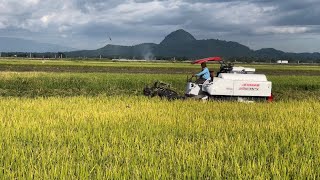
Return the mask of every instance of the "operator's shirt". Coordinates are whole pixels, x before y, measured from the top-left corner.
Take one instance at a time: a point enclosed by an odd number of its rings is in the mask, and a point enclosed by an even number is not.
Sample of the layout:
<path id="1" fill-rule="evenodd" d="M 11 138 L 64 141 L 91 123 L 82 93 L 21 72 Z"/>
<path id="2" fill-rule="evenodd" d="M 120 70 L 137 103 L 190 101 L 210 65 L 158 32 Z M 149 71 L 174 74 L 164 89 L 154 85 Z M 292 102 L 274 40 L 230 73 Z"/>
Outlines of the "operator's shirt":
<path id="1" fill-rule="evenodd" d="M 198 77 L 200 77 L 207 80 L 211 80 L 209 69 L 206 67 L 199 73 L 195 75 Z"/>

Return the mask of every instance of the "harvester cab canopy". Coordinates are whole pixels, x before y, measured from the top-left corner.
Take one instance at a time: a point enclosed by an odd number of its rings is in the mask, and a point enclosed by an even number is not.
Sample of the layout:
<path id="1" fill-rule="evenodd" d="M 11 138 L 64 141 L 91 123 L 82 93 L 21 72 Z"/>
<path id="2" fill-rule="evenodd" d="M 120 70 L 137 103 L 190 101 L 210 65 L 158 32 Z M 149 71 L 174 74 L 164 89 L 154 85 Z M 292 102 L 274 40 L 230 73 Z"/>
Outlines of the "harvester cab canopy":
<path id="1" fill-rule="evenodd" d="M 252 74 L 256 71 L 255 70 L 254 68 L 236 67 L 234 67 L 234 64 L 230 63 L 225 63 L 221 57 L 215 56 L 217 57 L 210 57 L 193 61 L 192 64 L 200 64 L 206 62 L 219 62 L 220 64 L 220 69 L 218 73 L 217 72 L 217 76 L 221 73 L 226 73 L 243 74 Z"/>
<path id="2" fill-rule="evenodd" d="M 223 61 L 221 57 L 207 57 L 209 58 L 200 59 L 193 62 L 191 63 L 194 64 L 201 64 L 205 62 L 212 61 Z"/>

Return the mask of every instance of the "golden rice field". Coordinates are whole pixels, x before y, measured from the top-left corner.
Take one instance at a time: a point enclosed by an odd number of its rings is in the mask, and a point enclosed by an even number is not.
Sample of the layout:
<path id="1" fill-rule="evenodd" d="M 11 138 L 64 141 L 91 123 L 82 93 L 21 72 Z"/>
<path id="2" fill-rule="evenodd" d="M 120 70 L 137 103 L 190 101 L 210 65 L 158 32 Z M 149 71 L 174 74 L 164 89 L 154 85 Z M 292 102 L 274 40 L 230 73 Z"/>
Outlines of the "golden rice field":
<path id="1" fill-rule="evenodd" d="M 5 72 L 0 72 L 0 179 L 320 179 L 320 76 L 304 76 L 275 75 L 267 77 L 272 81 L 276 100 L 272 103 L 250 103 L 185 100 L 172 101 L 143 97 L 141 91 L 144 85 L 156 79 L 171 83 L 179 93 L 183 93 L 186 75 L 117 73 Z"/>
<path id="2" fill-rule="evenodd" d="M 320 178 L 320 102 L 311 100 L 288 102 L 247 104 L 231 102 L 167 101 L 137 97 L 120 96 L 110 97 L 103 96 L 97 97 L 79 97 L 62 98 L 0 98 L 0 122 L 0 177 L 7 179 L 106 179 L 205 179 L 226 178 L 291 179 Z"/>

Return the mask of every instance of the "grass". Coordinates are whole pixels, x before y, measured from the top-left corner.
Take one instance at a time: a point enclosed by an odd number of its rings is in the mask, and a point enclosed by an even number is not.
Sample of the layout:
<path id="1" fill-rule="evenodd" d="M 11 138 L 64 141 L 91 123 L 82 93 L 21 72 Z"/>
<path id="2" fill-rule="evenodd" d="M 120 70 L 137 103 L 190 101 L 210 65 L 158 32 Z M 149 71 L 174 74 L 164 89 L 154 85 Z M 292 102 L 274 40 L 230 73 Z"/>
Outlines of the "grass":
<path id="1" fill-rule="evenodd" d="M 30 65 L 45 66 L 49 65 L 60 66 L 91 66 L 96 67 L 94 66 L 103 67 L 143 67 L 170 68 L 175 68 L 173 67 L 182 68 L 199 68 L 199 67 L 190 63 L 182 63 L 177 62 L 173 63 L 169 62 L 158 62 L 160 63 L 152 62 L 116 62 L 109 60 L 99 61 L 77 60 L 71 60 L 73 59 L 65 60 L 30 60 L 20 59 L 22 60 L 14 59 L 0 59 L 0 65 Z M 218 67 L 217 63 L 214 67 Z"/>
<path id="2" fill-rule="evenodd" d="M 311 99 L 320 100 L 320 76 L 270 76 L 268 80 L 272 81 L 273 90 L 276 100 L 298 100 Z"/>
<path id="3" fill-rule="evenodd" d="M 107 74 L 101 73 L 32 73 L 8 73 L 1 73 L 0 88 L 1 96 L 25 96 L 29 97 L 44 96 L 69 96 L 86 95 L 90 96 L 103 94 L 108 95 L 112 95 L 131 94 L 140 95 L 145 85 L 149 84 L 158 79 L 174 84 L 183 84 L 184 88 L 185 79 L 178 75 L 170 76 L 172 75 L 157 75 L 135 74 L 129 74 L 109 73 Z"/>
<path id="4" fill-rule="evenodd" d="M 187 76 L 176 74 L 171 75 L 165 74 L 151 74 L 111 73 L 54 73 L 32 72 L 19 73 L 7 72 L 2 72 L 0 75 L 0 96 L 7 96 L 30 97 L 44 96 L 42 97 L 57 96 L 76 96 L 80 95 L 85 96 L 90 96 L 105 95 L 109 96 L 114 95 L 121 95 L 125 94 L 130 95 L 142 95 L 142 89 L 147 85 L 152 84 L 155 80 L 160 80 L 171 84 L 173 88 L 183 96 Z M 300 100 L 310 98 L 319 99 L 320 95 L 320 76 L 268 76 L 269 80 L 273 82 L 273 91 L 276 100 Z"/>
<path id="5" fill-rule="evenodd" d="M 320 174 L 320 140 L 319 136 L 320 122 L 320 102 L 312 100 L 272 103 L 243 104 L 226 102 L 211 102 L 203 103 L 196 101 L 177 101 L 171 102 L 141 97 L 117 96 L 112 97 L 98 96 L 100 97 L 37 98 L 33 99 L 25 98 L 0 98 L 0 112 L 1 116 L 0 131 L 0 176 L 6 179 L 34 178 L 39 179 L 139 179 L 211 179 L 222 178 L 269 179 L 273 178 L 290 179 L 319 178 Z"/>
<path id="6" fill-rule="evenodd" d="M 169 71 L 166 69 L 173 69 L 171 73 L 175 73 L 175 69 L 187 70 L 191 71 L 199 69 L 199 65 L 193 65 L 188 62 L 158 62 L 160 63 L 152 62 L 114 62 L 109 60 L 99 61 L 78 60 L 74 59 L 58 60 L 37 60 L 15 59 L 0 59 L 0 67 L 3 66 L 7 67 L 8 69 L 13 68 L 22 69 L 26 67 L 34 67 L 35 69 L 43 67 L 77 68 L 80 68 L 81 70 L 85 70 L 85 68 L 89 68 L 98 69 L 105 68 L 109 69 L 114 68 L 122 68 L 130 70 L 136 68 L 143 70 L 144 69 L 157 69 L 161 68 L 165 72 Z M 294 65 L 272 64 L 237 64 L 237 66 L 254 67 L 257 71 L 266 72 L 274 72 L 272 71 L 284 72 L 288 71 L 294 74 L 300 71 L 307 72 L 311 72 L 320 75 L 320 69 L 318 64 L 313 66 L 309 65 Z M 220 66 L 217 62 L 213 64 L 208 64 L 209 68 L 218 71 Z"/>

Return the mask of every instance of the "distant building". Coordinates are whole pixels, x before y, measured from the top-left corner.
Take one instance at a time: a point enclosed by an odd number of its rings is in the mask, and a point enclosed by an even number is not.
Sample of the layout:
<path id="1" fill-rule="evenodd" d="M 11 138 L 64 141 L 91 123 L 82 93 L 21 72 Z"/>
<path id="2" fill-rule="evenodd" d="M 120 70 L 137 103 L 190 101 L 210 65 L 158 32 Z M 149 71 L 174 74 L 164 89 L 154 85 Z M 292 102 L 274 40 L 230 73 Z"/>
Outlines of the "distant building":
<path id="1" fill-rule="evenodd" d="M 277 63 L 280 64 L 288 64 L 289 63 L 288 60 L 278 60 Z"/>

